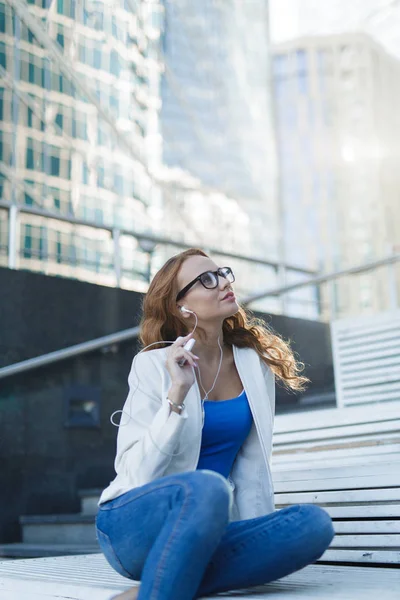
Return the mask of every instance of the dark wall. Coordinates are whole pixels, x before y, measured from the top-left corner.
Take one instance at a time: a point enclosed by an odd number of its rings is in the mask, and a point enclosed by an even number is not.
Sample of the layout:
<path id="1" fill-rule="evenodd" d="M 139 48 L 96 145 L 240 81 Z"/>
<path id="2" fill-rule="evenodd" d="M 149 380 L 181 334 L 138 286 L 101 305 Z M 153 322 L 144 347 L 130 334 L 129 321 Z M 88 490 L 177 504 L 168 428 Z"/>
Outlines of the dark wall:
<path id="1" fill-rule="evenodd" d="M 135 350 L 135 345 L 126 343 L 114 354 L 95 353 L 56 364 L 45 369 L 39 369 L 21 377 L 4 380 L 1 386 L 0 399 L 0 426 L 1 430 L 0 453 L 1 468 L 0 473 L 0 541 L 18 540 L 19 530 L 17 518 L 22 514 L 45 514 L 71 512 L 79 510 L 77 491 L 82 488 L 88 488 L 106 485 L 113 477 L 113 464 L 115 449 L 116 428 L 109 421 L 110 414 L 121 407 L 128 389 L 127 376 Z M 66 427 L 66 390 L 76 383 L 90 391 L 98 391 L 100 396 L 100 422 L 98 427 Z"/>
<path id="2" fill-rule="evenodd" d="M 288 392 L 277 379 L 276 390 L 276 414 L 287 411 L 300 410 L 302 406 L 317 405 L 335 405 L 334 382 L 333 361 L 332 357 L 330 328 L 327 323 L 278 315 L 269 315 L 258 313 L 254 314 L 266 321 L 285 341 L 289 342 L 298 360 L 304 363 L 304 370 L 302 374 L 308 377 L 311 381 L 306 391 L 302 393 Z"/>
<path id="3" fill-rule="evenodd" d="M 109 414 L 120 406 L 127 391 L 127 376 L 132 358 L 136 351 L 136 341 L 120 344 L 117 354 L 99 351 L 16 376 L 0 380 L 0 542 L 17 541 L 19 534 L 18 515 L 67 512 L 78 508 L 77 488 L 101 485 L 111 479 L 116 430 L 109 422 Z M 0 367 L 137 325 L 140 311 L 141 294 L 62 278 L 0 268 Z M 66 428 L 66 404 L 65 391 L 76 384 L 85 385 L 88 391 L 97 391 L 100 397 L 100 428 Z"/>
<path id="4" fill-rule="evenodd" d="M 124 290 L 102 286 L 64 278 L 47 276 L 27 271 L 18 271 L 0 268 L 0 366 L 2 366 L 49 352 L 137 325 L 140 311 L 141 294 Z"/>
<path id="5" fill-rule="evenodd" d="M 110 413 L 122 407 L 128 390 L 127 378 L 133 356 L 137 350 L 136 341 L 120 343 L 113 351 L 98 351 L 20 375 L 0 380 L 0 543 L 20 540 L 18 515 L 72 512 L 79 510 L 78 490 L 82 488 L 103 487 L 114 477 L 113 465 L 115 450 L 116 428 L 109 422 Z M 0 269 L 0 367 L 137 325 L 139 320 L 142 294 L 29 272 Z M 291 339 L 293 348 L 307 367 L 305 372 L 313 381 L 306 395 L 334 389 L 329 330 L 326 324 L 277 316 L 256 314 L 266 319 L 275 330 L 287 340 Z M 67 427 L 66 396 L 75 385 L 90 397 L 99 397 L 100 409 L 98 426 Z M 277 385 L 277 413 L 288 406 L 295 408 L 305 395 L 292 395 Z"/>

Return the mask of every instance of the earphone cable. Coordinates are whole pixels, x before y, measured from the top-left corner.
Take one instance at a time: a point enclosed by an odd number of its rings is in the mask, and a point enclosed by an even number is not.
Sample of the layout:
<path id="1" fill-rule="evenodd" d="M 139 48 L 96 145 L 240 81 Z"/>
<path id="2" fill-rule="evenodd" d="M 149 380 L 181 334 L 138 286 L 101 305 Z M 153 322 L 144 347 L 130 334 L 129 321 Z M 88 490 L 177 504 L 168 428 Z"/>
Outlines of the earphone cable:
<path id="1" fill-rule="evenodd" d="M 136 368 L 136 357 L 152 345 L 163 343 L 168 344 L 173 344 L 177 340 L 171 341 L 166 341 L 162 340 L 162 341 L 153 342 L 141 350 L 135 355 L 132 366 L 137 380 L 137 384 L 131 396 L 130 401 L 136 392 L 140 384 Z M 214 387 L 221 368 L 223 353 L 218 337 L 218 342 L 221 352 L 220 362 L 215 380 L 211 389 L 207 393 L 205 390 L 201 382 L 201 377 L 199 367 L 198 369 L 201 386 L 206 395 L 201 401 L 202 407 L 202 430 L 204 426 L 204 402 Z M 129 420 L 132 419 L 132 415 L 122 409 L 112 412 L 110 420 L 115 427 L 125 426 L 121 424 L 123 414 L 128 414 Z M 148 430 L 151 441 L 161 453 L 170 457 L 181 455 L 184 451 L 176 453 L 168 453 L 164 451 L 157 445 L 152 436 L 149 428 Z M 120 413 L 121 413 L 121 418 L 120 423 L 115 423 L 113 420 L 114 415 Z M 192 333 L 196 330 L 198 321 L 197 315 L 192 311 L 186 310 L 194 315 L 196 320 L 195 326 Z"/>

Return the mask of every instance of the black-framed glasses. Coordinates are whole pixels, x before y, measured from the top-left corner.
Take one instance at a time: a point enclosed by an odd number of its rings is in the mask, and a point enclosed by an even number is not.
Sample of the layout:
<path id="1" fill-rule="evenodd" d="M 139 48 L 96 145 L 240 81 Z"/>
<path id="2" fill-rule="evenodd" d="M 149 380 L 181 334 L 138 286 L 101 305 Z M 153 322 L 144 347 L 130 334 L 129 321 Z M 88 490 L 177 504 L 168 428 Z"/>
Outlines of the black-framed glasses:
<path id="1" fill-rule="evenodd" d="M 207 271 L 203 273 L 198 276 L 188 284 L 177 294 L 176 301 L 179 301 L 198 280 L 204 287 L 208 289 L 212 289 L 217 287 L 219 282 L 218 277 L 219 276 L 223 277 L 231 283 L 235 281 L 235 278 L 232 269 L 229 267 L 222 267 L 215 271 Z"/>

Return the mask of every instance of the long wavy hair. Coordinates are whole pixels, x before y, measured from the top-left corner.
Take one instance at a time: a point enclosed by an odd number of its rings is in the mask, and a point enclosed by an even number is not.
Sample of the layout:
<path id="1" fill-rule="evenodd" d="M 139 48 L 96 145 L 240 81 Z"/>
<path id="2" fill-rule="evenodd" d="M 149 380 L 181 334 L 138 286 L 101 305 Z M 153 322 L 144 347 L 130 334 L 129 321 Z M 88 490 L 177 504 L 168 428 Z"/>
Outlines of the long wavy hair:
<path id="1" fill-rule="evenodd" d="M 299 374 L 304 370 L 304 363 L 297 360 L 288 342 L 278 335 L 262 320 L 254 316 L 249 310 L 239 306 L 239 310 L 233 315 L 225 319 L 222 326 L 224 342 L 229 345 L 253 348 L 264 362 L 269 366 L 286 389 L 298 392 L 306 390 L 306 384 L 311 381 L 306 377 Z M 182 265 L 187 258 L 194 255 L 199 255 L 210 258 L 205 252 L 198 248 L 192 248 L 173 256 L 160 268 L 154 277 L 142 302 L 142 315 L 140 323 L 141 331 L 139 338 L 143 348 L 160 340 L 174 340 L 179 336 L 186 336 L 191 330 L 175 304 L 178 291 L 177 275 Z M 160 342 L 161 348 L 168 345 Z M 154 345 L 144 352 L 157 347 Z"/>

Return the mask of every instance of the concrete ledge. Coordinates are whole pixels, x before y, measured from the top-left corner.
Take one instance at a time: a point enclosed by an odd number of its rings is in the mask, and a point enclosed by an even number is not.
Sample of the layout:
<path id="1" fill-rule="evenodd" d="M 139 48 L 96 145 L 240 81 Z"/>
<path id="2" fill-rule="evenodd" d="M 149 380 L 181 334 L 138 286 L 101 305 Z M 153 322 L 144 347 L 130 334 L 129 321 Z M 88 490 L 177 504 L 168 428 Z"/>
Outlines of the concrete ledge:
<path id="1" fill-rule="evenodd" d="M 29 515 L 22 515 L 19 519 L 21 525 L 30 524 L 28 525 L 35 524 L 71 524 L 69 523 L 77 524 L 75 523 L 84 524 L 94 524 L 94 516 L 86 514 L 77 513 L 73 514 Z"/>
<path id="2" fill-rule="evenodd" d="M 13 558 L 34 558 L 60 556 L 99 553 L 99 545 L 61 544 L 46 544 L 26 543 L 22 543 L 4 544 L 0 546 L 0 557 Z"/>
<path id="3" fill-rule="evenodd" d="M 31 544 L 71 544 L 90 545 L 97 544 L 95 528 L 95 519 L 93 515 L 72 514 L 70 515 L 41 515 L 23 516 L 20 520 L 23 530 L 23 542 Z"/>
<path id="4" fill-rule="evenodd" d="M 89 488 L 87 489 L 82 489 L 78 490 L 78 495 L 80 498 L 88 496 L 95 496 L 100 497 L 101 494 L 103 490 L 103 488 Z"/>
<path id="5" fill-rule="evenodd" d="M 81 513 L 86 514 L 96 515 L 98 511 L 98 501 L 103 490 L 98 488 L 87 489 L 77 491 L 81 501 Z"/>

